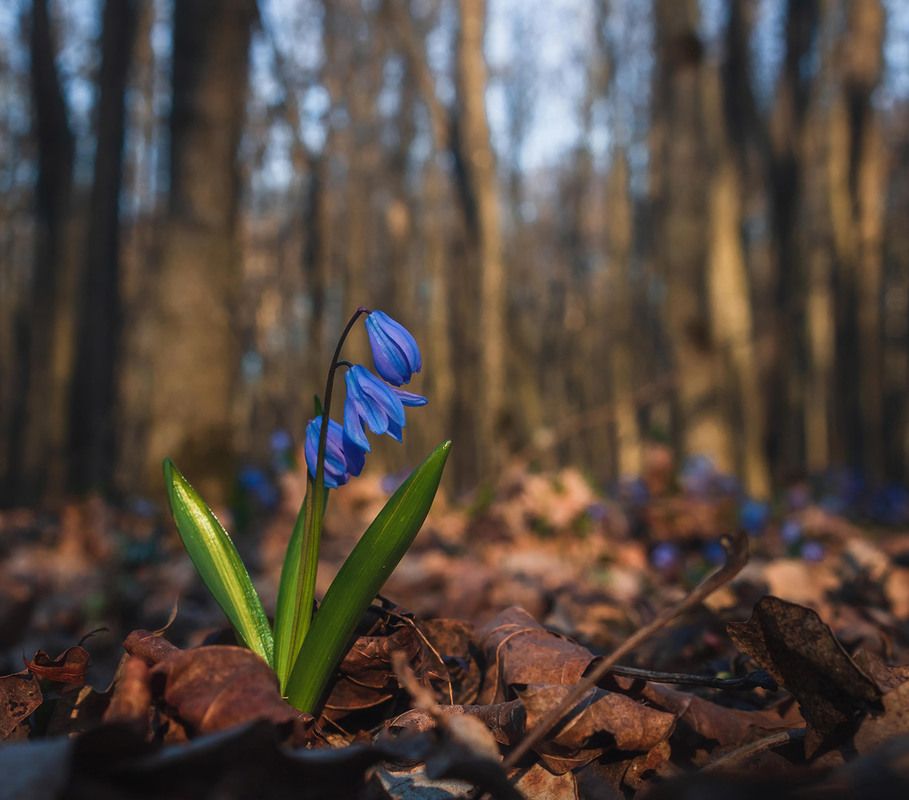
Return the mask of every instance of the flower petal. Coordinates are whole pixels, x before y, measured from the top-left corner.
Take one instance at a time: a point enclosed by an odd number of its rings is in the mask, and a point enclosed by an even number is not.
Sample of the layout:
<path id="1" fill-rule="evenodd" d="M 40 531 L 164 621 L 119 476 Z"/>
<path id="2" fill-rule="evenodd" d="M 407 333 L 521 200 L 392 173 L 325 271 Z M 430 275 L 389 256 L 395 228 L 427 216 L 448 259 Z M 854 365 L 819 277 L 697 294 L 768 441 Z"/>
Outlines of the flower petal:
<path id="1" fill-rule="evenodd" d="M 428 401 L 426 397 L 397 388 L 392 388 L 391 390 L 397 397 L 401 401 L 402 405 L 410 407 L 418 407 L 426 405 Z"/>

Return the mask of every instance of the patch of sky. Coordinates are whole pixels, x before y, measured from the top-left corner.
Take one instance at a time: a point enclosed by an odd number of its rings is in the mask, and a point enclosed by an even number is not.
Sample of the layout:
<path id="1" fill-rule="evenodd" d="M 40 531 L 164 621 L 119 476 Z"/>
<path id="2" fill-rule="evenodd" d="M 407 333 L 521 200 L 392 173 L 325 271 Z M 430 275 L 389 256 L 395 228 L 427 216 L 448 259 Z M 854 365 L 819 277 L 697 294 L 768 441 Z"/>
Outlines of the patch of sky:
<path id="1" fill-rule="evenodd" d="M 909 97 L 909 3 L 905 0 L 883 0 L 886 17 L 885 36 L 883 46 L 884 70 L 880 86 L 873 98 L 877 107 L 890 108 L 898 102 L 905 102 Z"/>
<path id="2" fill-rule="evenodd" d="M 755 9 L 751 39 L 749 44 L 752 85 L 756 101 L 759 107 L 766 110 L 772 106 L 777 83 L 785 54 L 785 39 L 786 5 L 785 0 L 760 0 Z"/>
<path id="3" fill-rule="evenodd" d="M 54 30 L 60 32 L 56 62 L 68 103 L 69 121 L 76 139 L 75 179 L 82 184 L 90 182 L 93 170 L 94 143 L 93 134 L 93 111 L 96 98 L 95 76 L 100 65 L 99 43 L 101 26 L 100 5 L 96 0 L 69 0 L 51 5 L 51 17 Z"/>
<path id="4" fill-rule="evenodd" d="M 521 137 L 520 150 L 512 156 L 523 171 L 531 171 L 556 163 L 579 142 L 582 132 L 578 112 L 585 88 L 585 46 L 592 21 L 592 5 L 580 0 L 553 0 L 549 2 L 522 2 L 518 0 L 493 0 L 489 7 L 485 48 L 491 77 L 486 99 L 493 145 L 501 157 L 514 145 L 514 126 L 509 123 L 508 106 L 529 116 Z M 508 96 L 510 92 L 528 91 L 528 87 L 535 100 L 529 104 Z"/>

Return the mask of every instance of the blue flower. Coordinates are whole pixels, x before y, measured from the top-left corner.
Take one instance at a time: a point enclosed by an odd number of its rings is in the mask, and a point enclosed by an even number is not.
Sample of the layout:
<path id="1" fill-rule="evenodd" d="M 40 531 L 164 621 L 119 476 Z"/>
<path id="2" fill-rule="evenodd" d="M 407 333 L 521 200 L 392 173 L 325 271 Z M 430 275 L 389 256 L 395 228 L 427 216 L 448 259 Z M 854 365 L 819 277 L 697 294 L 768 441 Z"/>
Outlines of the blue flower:
<path id="1" fill-rule="evenodd" d="M 421 355 L 415 339 L 405 328 L 381 311 L 371 311 L 367 317 L 365 323 L 368 333 L 376 370 L 383 379 L 394 386 L 400 386 L 405 383 L 409 383 L 414 372 L 420 372 L 422 365 Z"/>
<path id="2" fill-rule="evenodd" d="M 354 364 L 345 375 L 347 394 L 344 411 L 344 430 L 353 443 L 368 452 L 371 448 L 365 434 L 364 425 L 376 434 L 387 433 L 400 442 L 402 437 L 402 430 L 405 425 L 404 406 L 418 406 L 425 405 L 427 401 L 425 397 L 391 387 L 379 379 L 363 366 Z"/>
<path id="3" fill-rule="evenodd" d="M 329 420 L 329 424 L 324 465 L 324 481 L 327 488 L 335 488 L 348 482 L 351 476 L 359 476 L 365 462 L 365 450 L 360 447 L 347 436 L 344 428 L 333 420 Z M 306 429 L 305 456 L 310 475 L 316 476 L 318 449 L 322 418 L 318 417 L 310 421 Z"/>

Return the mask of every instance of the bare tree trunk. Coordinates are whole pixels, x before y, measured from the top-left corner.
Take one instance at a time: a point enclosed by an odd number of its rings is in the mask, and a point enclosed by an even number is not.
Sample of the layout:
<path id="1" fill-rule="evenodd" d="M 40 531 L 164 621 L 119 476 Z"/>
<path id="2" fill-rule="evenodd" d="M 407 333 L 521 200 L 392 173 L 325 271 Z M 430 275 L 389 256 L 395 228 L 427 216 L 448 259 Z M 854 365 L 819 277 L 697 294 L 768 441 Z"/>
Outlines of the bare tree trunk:
<path id="1" fill-rule="evenodd" d="M 502 252 L 498 182 L 485 111 L 486 68 L 483 51 L 485 0 L 464 0 L 460 5 L 461 16 L 457 50 L 458 116 L 458 142 L 469 195 L 475 209 L 472 230 L 479 271 L 479 313 L 472 322 L 461 323 L 477 325 L 479 339 L 479 402 L 474 405 L 478 408 L 478 453 L 485 472 L 494 474 L 503 461 L 504 455 L 497 430 L 505 412 L 505 269 Z"/>
<path id="2" fill-rule="evenodd" d="M 97 488 L 108 489 L 114 472 L 116 368 L 121 328 L 119 257 L 120 234 L 119 213 L 124 138 L 125 93 L 137 18 L 137 8 L 134 0 L 107 0 L 104 11 L 101 45 L 100 95 L 97 122 L 97 142 L 80 301 L 81 307 L 69 422 L 69 486 L 79 492 Z"/>
<path id="3" fill-rule="evenodd" d="M 751 103 L 741 99 L 751 91 L 746 60 L 749 24 L 742 6 L 738 4 L 731 10 L 726 39 L 727 51 L 722 74 L 710 67 L 705 74 L 705 109 L 709 148 L 716 154 L 717 163 L 710 181 L 709 198 L 710 239 L 708 261 L 708 285 L 714 338 L 728 365 L 725 393 L 726 413 L 740 425 L 740 436 L 736 437 L 737 469 L 750 496 L 769 500 L 771 492 L 769 469 L 765 448 L 765 413 L 759 378 L 752 315 L 752 297 L 742 233 L 742 201 L 746 188 L 744 170 L 747 163 L 747 140 L 744 133 L 748 128 Z"/>
<path id="4" fill-rule="evenodd" d="M 455 386 L 452 362 L 450 322 L 451 318 L 451 298 L 446 219 L 446 181 L 439 164 L 438 154 L 446 152 L 450 146 L 448 114 L 438 99 L 423 47 L 403 5 L 393 0 L 386 0 L 382 10 L 388 15 L 417 91 L 428 112 L 433 148 L 424 168 L 423 203 L 416 216 L 425 241 L 426 274 L 429 281 L 429 299 L 427 315 L 426 377 L 428 386 L 426 395 L 431 396 L 434 410 L 431 434 L 433 441 L 450 434 Z"/>
<path id="5" fill-rule="evenodd" d="M 850 185 L 856 230 L 856 270 L 854 274 L 857 298 L 857 324 L 860 358 L 858 381 L 863 470 L 870 479 L 883 479 L 884 454 L 882 335 L 883 275 L 883 238 L 885 207 L 885 180 L 886 170 L 885 149 L 876 115 L 871 104 L 871 96 L 880 78 L 883 62 L 882 51 L 885 17 L 880 0 L 853 0 L 850 6 L 849 61 L 846 69 L 845 90 L 851 118 L 852 154 Z"/>
<path id="6" fill-rule="evenodd" d="M 250 29 L 254 11 L 251 0 L 177 0 L 174 16 L 173 103 L 171 118 L 171 198 L 158 284 L 158 320 L 153 357 L 154 390 L 146 476 L 150 486 L 160 486 L 160 466 L 163 456 L 172 456 L 210 503 L 223 504 L 232 485 L 234 463 L 232 401 L 238 361 L 238 344 L 231 325 L 240 276 L 235 237 L 240 188 L 236 156 L 244 118 Z"/>
<path id="7" fill-rule="evenodd" d="M 608 302 L 614 324 L 614 334 L 610 347 L 610 372 L 615 411 L 615 431 L 618 477 L 623 479 L 642 475 L 642 449 L 634 391 L 635 383 L 633 339 L 634 335 L 634 320 L 630 277 L 633 224 L 631 199 L 629 195 L 629 167 L 624 149 L 616 153 L 609 178 L 607 205 L 609 217 L 608 234 L 609 268 L 612 274 L 611 289 Z"/>
<path id="8" fill-rule="evenodd" d="M 10 472 L 7 483 L 10 501 L 23 504 L 35 501 L 47 485 L 48 475 L 58 471 L 63 454 L 59 441 L 54 447 L 53 432 L 64 430 L 65 406 L 53 401 L 65 387 L 57 372 L 56 332 L 66 315 L 59 315 L 61 302 L 71 305 L 72 293 L 64 290 L 70 279 L 66 242 L 71 221 L 71 201 L 75 144 L 67 119 L 66 105 L 62 87 L 55 65 L 55 48 L 47 0 L 33 0 L 31 23 L 31 82 L 38 155 L 38 177 L 35 195 L 37 228 L 30 298 L 20 312 L 16 325 L 17 366 L 19 390 L 11 415 L 8 435 Z"/>
<path id="9" fill-rule="evenodd" d="M 804 453 L 802 386 L 806 359 L 801 316 L 805 296 L 804 273 L 799 267 L 797 218 L 801 204 L 803 172 L 800 150 L 811 82 L 802 66 L 811 53 L 818 23 L 819 9 L 817 0 L 790 0 L 786 20 L 786 51 L 770 123 L 768 140 L 765 150 L 765 167 L 769 176 L 771 232 L 774 244 L 774 267 L 770 296 L 764 299 L 772 317 L 769 328 L 772 343 L 770 363 L 766 373 L 768 446 L 771 460 L 780 468 L 793 468 L 803 463 Z"/>
<path id="10" fill-rule="evenodd" d="M 732 432 L 721 402 L 720 367 L 706 295 L 708 192 L 709 156 L 704 144 L 703 93 L 704 70 L 702 46 L 697 36 L 698 7 L 695 1 L 656 0 L 657 45 L 659 62 L 655 103 L 655 159 L 660 161 L 661 182 L 656 185 L 655 212 L 658 239 L 657 256 L 667 281 L 666 323 L 677 377 L 677 422 L 683 455 L 703 454 L 711 457 L 722 472 L 733 470 Z"/>

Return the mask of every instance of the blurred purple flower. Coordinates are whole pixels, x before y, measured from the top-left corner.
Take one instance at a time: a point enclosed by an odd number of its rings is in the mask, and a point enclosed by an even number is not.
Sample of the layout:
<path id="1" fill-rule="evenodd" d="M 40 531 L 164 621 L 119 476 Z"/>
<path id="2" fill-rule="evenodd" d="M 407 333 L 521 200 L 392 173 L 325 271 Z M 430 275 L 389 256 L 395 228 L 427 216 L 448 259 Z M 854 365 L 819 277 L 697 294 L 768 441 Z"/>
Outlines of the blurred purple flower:
<path id="1" fill-rule="evenodd" d="M 802 525 L 798 520 L 790 517 L 784 520 L 780 528 L 780 535 L 783 542 L 787 545 L 791 546 L 796 544 L 800 541 L 802 533 Z"/>
<path id="2" fill-rule="evenodd" d="M 651 552 L 650 557 L 651 563 L 657 570 L 664 571 L 676 568 L 681 562 L 681 550 L 677 544 L 670 542 L 663 542 L 655 545 Z"/>
<path id="3" fill-rule="evenodd" d="M 769 508 L 768 504 L 751 498 L 746 498 L 741 505 L 739 511 L 739 520 L 742 527 L 745 531 L 751 535 L 759 535 L 763 533 L 769 518 Z"/>
<path id="4" fill-rule="evenodd" d="M 821 543 L 814 541 L 806 541 L 801 548 L 801 555 L 804 560 L 814 562 L 819 562 L 823 560 L 825 556 L 825 551 L 823 546 Z"/>

